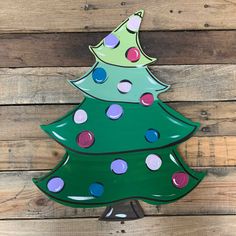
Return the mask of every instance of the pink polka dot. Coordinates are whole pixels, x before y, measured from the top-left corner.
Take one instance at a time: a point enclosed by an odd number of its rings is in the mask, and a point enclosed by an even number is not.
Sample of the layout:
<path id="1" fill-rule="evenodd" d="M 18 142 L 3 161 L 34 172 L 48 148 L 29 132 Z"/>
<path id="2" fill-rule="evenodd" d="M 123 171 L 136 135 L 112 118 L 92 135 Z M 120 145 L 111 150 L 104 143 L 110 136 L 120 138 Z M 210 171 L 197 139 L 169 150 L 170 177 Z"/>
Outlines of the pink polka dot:
<path id="1" fill-rule="evenodd" d="M 172 181 L 173 185 L 177 187 L 178 188 L 184 188 L 188 183 L 189 182 L 189 178 L 188 174 L 187 174 L 183 172 L 177 172 L 173 174 L 172 177 Z"/>
<path id="2" fill-rule="evenodd" d="M 126 53 L 126 56 L 129 61 L 134 62 L 138 61 L 140 58 L 140 52 L 138 48 L 132 47 L 133 48 L 129 48 Z"/>
<path id="3" fill-rule="evenodd" d="M 151 106 L 153 104 L 154 100 L 154 98 L 152 94 L 150 93 L 147 93 L 143 94 L 140 98 L 140 103 L 145 106 Z"/>
<path id="4" fill-rule="evenodd" d="M 80 133 L 77 138 L 77 142 L 79 146 L 83 148 L 87 148 L 93 145 L 94 141 L 95 141 L 94 136 L 94 134 L 90 131 L 84 131 Z"/>

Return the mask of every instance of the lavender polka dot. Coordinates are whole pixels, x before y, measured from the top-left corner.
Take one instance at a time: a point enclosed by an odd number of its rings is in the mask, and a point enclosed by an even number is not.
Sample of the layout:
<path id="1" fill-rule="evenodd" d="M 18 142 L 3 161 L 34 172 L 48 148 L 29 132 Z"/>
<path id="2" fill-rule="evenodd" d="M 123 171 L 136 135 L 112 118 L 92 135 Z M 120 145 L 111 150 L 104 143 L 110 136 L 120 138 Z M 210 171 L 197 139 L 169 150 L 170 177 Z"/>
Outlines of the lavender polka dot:
<path id="1" fill-rule="evenodd" d="M 122 80 L 124 81 L 120 81 L 117 86 L 117 88 L 119 91 L 119 92 L 123 93 L 127 93 L 131 90 L 132 86 L 132 83 L 131 82 L 127 80 Z"/>
<path id="2" fill-rule="evenodd" d="M 111 33 L 112 34 L 107 35 L 104 40 L 104 45 L 109 48 L 114 48 L 119 44 L 119 40 L 115 35 Z"/>
<path id="3" fill-rule="evenodd" d="M 114 120 L 118 119 L 122 116 L 123 112 L 123 108 L 119 105 L 117 104 L 114 104 L 110 105 L 110 106 L 107 111 L 106 114 L 110 119 Z"/>
<path id="4" fill-rule="evenodd" d="M 138 31 L 141 23 L 141 17 L 140 17 L 136 15 L 132 16 L 129 18 L 129 20 L 127 24 L 127 29 L 131 31 L 136 32 Z"/>
<path id="5" fill-rule="evenodd" d="M 76 111 L 74 115 L 74 121 L 76 124 L 80 124 L 86 122 L 88 117 L 87 118 L 87 114 L 86 111 L 85 111 L 81 109 L 80 109 Z"/>
<path id="6" fill-rule="evenodd" d="M 128 168 L 127 162 L 121 159 L 118 159 L 114 160 L 111 164 L 111 170 L 116 174 L 122 174 L 126 173 L 126 172 Z"/>
<path id="7" fill-rule="evenodd" d="M 51 179 L 50 179 L 47 185 L 48 190 L 51 192 L 55 193 L 59 192 L 63 189 L 64 185 L 64 183 L 63 179 L 62 179 L 59 177 L 55 177 Z"/>
<path id="8" fill-rule="evenodd" d="M 162 163 L 162 161 L 160 157 L 154 154 L 149 154 L 151 155 L 148 155 L 145 162 L 147 166 L 150 170 L 157 170 L 161 167 Z"/>

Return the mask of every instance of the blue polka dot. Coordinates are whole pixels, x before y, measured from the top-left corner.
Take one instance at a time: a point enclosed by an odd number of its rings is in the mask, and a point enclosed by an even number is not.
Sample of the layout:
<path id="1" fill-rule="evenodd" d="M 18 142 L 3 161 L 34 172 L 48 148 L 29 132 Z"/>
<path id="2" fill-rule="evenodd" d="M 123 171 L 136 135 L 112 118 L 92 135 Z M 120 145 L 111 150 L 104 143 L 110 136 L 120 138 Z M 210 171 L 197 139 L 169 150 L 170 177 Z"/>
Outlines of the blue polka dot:
<path id="1" fill-rule="evenodd" d="M 89 186 L 89 190 L 91 194 L 92 195 L 96 197 L 98 197 L 102 196 L 102 195 L 104 191 L 104 186 L 102 184 L 98 183 L 94 183 Z"/>
<path id="2" fill-rule="evenodd" d="M 105 70 L 102 68 L 99 67 L 97 68 L 93 71 L 92 75 L 94 82 L 98 83 L 100 84 L 105 82 L 107 78 L 107 74 Z"/>
<path id="3" fill-rule="evenodd" d="M 151 143 L 155 142 L 159 139 L 159 135 L 157 131 L 153 129 L 150 129 L 146 131 L 145 137 L 147 141 Z"/>

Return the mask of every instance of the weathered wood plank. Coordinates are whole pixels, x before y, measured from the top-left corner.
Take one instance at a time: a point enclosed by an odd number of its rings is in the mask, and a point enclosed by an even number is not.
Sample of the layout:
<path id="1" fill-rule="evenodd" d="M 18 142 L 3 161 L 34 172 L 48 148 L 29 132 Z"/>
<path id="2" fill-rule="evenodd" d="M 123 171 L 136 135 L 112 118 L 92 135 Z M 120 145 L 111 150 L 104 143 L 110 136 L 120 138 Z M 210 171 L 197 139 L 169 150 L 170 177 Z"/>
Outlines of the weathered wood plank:
<path id="1" fill-rule="evenodd" d="M 49 123 L 59 118 L 64 115 L 74 107 L 73 105 L 31 105 L 29 106 L 0 106 L 0 117 L 1 121 L 0 130 L 0 140 L 21 140 L 45 138 L 48 136 L 40 129 L 39 125 Z M 235 121 L 236 115 L 236 109 L 235 102 L 179 102 L 177 103 L 169 103 L 169 105 L 185 116 L 193 120 L 201 123 L 201 127 L 195 136 L 236 136 L 236 125 Z"/>
<path id="2" fill-rule="evenodd" d="M 107 33 L 60 33 L 58 34 L 0 34 L 0 67 L 28 67 L 51 66 L 91 66 L 94 62 L 94 58 L 88 48 L 88 45 L 95 45 L 102 40 Z M 144 51 L 149 55 L 159 59 L 155 64 L 189 64 L 236 63 L 236 49 L 235 45 L 236 37 L 236 31 L 204 31 L 174 32 L 142 32 L 140 36 Z"/>
<path id="3" fill-rule="evenodd" d="M 45 174 L 45 172 L 29 172 L 25 171 L 21 172 L 16 171 L 12 172 L 1 172 L 0 179 L 0 193 L 1 197 L 0 208 L 0 219 L 21 218 L 50 218 L 73 217 L 85 217 L 98 216 L 103 212 L 104 208 L 82 209 L 76 209 L 60 205 L 50 200 L 34 186 L 31 180 L 34 177 Z M 151 205 L 141 202 L 141 204 L 144 209 L 146 215 L 179 215 L 186 214 L 190 215 L 203 214 L 236 214 L 236 167 L 229 167 L 227 168 L 212 168 L 208 169 L 208 175 L 192 192 L 177 202 L 165 205 L 157 206 Z"/>
<path id="4" fill-rule="evenodd" d="M 1 140 L 0 145 L 1 154 L 0 157 L 0 170 L 45 170 L 54 168 L 64 155 L 64 150 L 56 141 L 49 139 L 37 139 L 35 140 L 2 141 Z M 217 166 L 236 166 L 236 136 L 222 136 L 220 137 L 193 137 L 189 140 L 181 144 L 179 150 L 186 163 L 190 166 L 198 167 Z"/>
<path id="5" fill-rule="evenodd" d="M 162 216 L 160 217 L 146 217 L 137 221 L 115 222 L 103 222 L 93 218 L 77 219 L 66 219 L 40 220 L 8 220 L 0 221 L 0 232 L 1 236 L 32 236 L 32 231 L 34 236 L 79 236 L 96 236 L 100 235 L 105 236 L 112 235 L 141 236 L 143 235 L 154 236 L 158 235 L 163 236 L 185 236 L 214 235 L 219 236 L 221 235 L 234 236 L 236 231 L 236 223 L 235 225 L 236 216 L 182 216 L 168 217 Z"/>
<path id="6" fill-rule="evenodd" d="M 77 78 L 85 74 L 89 69 L 89 67 L 48 67 L 44 68 L 36 68 L 0 69 L 0 85 L 1 89 L 0 96 L 0 104 L 33 104 L 78 103 L 82 101 L 83 97 L 82 93 L 78 90 L 72 87 L 67 81 L 68 80 Z M 236 77 L 236 65 L 218 65 L 188 65 L 166 66 L 154 66 L 150 68 L 160 81 L 171 85 L 171 88 L 159 97 L 164 101 L 219 101 L 226 100 L 228 101 L 236 99 Z"/>
<path id="7" fill-rule="evenodd" d="M 100 1 L 96 0 L 85 1 L 67 0 L 63 1 L 57 0 L 51 1 L 41 0 L 36 2 L 28 0 L 12 1 L 0 1 L 0 20 L 1 24 L 0 29 L 1 32 L 68 32 L 91 31 L 102 31 L 112 29 L 128 16 L 139 9 L 145 9 L 145 18 L 141 29 L 148 30 L 164 30 L 211 29 L 236 29 L 236 19 L 235 14 L 236 10 L 235 1 L 211 0 L 206 2 L 202 0 L 198 1 L 189 0 L 187 2 L 183 0 L 175 1 L 166 1 L 162 0 L 154 1 L 124 1 L 110 0 L 109 3 L 104 0 Z"/>

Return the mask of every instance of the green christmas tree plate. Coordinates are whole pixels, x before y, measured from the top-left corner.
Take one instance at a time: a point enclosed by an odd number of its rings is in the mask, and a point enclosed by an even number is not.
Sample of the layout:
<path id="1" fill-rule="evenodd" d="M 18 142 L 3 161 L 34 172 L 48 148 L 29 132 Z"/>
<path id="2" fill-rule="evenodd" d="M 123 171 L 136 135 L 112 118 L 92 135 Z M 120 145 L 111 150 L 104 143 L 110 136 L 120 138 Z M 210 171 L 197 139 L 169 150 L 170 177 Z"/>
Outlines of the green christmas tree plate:
<path id="1" fill-rule="evenodd" d="M 96 59 L 96 63 L 83 77 L 70 81 L 73 86 L 83 92 L 85 97 L 82 103 L 63 117 L 48 125 L 42 125 L 42 129 L 52 138 L 65 148 L 65 155 L 63 159 L 51 172 L 44 176 L 33 180 L 37 187 L 51 199 L 66 206 L 83 208 L 108 206 L 101 219 L 106 220 L 124 220 L 142 218 L 144 214 L 137 200 L 141 200 L 153 205 L 165 204 L 173 202 L 184 196 L 197 186 L 204 177 L 205 173 L 192 170 L 183 161 L 177 150 L 178 145 L 191 137 L 199 127 L 199 123 L 194 123 L 159 100 L 158 95 L 170 87 L 157 79 L 146 66 L 155 60 L 144 53 L 140 45 L 138 34 L 143 15 L 142 10 L 133 14 L 97 45 L 90 48 Z"/>

